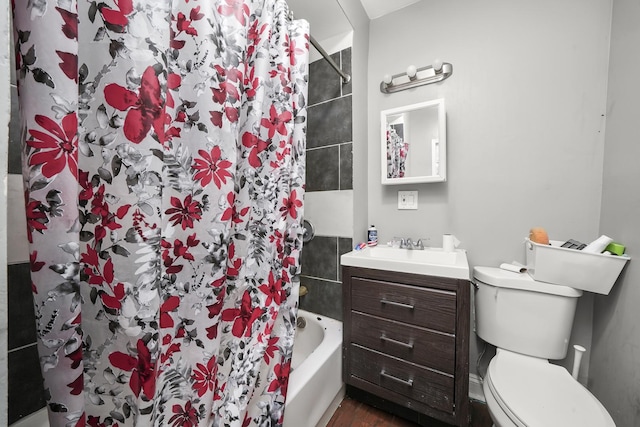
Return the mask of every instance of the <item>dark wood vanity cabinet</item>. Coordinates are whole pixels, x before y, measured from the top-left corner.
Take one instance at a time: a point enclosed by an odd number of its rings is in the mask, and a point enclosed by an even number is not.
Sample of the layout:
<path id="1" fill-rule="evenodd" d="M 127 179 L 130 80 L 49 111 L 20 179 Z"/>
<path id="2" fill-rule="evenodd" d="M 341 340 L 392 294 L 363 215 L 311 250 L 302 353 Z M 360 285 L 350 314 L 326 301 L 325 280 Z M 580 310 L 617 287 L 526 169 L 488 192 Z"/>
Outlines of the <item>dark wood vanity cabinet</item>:
<path id="1" fill-rule="evenodd" d="M 343 380 L 349 386 L 389 402 L 394 406 L 409 409 L 415 421 L 429 426 L 428 416 L 458 426 L 468 426 L 469 348 L 470 284 L 468 280 L 401 273 L 356 267 L 342 266 L 344 311 L 343 316 L 344 335 L 343 346 Z"/>

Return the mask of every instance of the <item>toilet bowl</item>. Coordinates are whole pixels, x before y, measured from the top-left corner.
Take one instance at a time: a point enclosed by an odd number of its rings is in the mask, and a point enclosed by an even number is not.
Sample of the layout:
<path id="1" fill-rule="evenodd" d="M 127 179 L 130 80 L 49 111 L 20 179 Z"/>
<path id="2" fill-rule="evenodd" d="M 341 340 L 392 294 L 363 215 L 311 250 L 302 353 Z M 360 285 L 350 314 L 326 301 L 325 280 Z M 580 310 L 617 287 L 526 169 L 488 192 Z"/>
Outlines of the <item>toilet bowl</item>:
<path id="1" fill-rule="evenodd" d="M 496 355 L 490 362 L 483 384 L 484 393 L 491 416 L 497 427 L 614 427 L 615 423 L 602 404 L 563 367 L 549 363 L 549 359 L 563 359 L 566 355 L 578 298 L 582 295 L 581 291 L 573 288 L 534 281 L 528 274 L 520 274 L 489 267 L 474 267 L 476 330 L 478 336 L 498 349 Z"/>
<path id="2" fill-rule="evenodd" d="M 547 360 L 514 353 L 506 350 L 498 349 L 496 356 L 491 361 L 483 384 L 483 388 L 488 407 L 496 427 L 615 427 L 614 421 L 600 402 L 562 367 L 550 364 Z"/>

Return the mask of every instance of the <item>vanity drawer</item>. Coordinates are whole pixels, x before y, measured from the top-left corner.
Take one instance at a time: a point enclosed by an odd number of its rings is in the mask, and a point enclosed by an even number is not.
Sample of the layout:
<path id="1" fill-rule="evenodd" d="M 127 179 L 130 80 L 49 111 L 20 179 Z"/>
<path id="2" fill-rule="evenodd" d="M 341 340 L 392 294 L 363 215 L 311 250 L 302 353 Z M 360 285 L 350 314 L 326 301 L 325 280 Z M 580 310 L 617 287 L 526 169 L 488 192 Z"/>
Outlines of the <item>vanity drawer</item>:
<path id="1" fill-rule="evenodd" d="M 455 334 L 456 316 L 456 292 L 429 288 L 424 288 L 357 277 L 352 277 L 351 284 L 351 309 L 357 311 L 448 333 Z"/>
<path id="2" fill-rule="evenodd" d="M 352 312 L 351 321 L 351 342 L 388 354 L 406 361 L 421 365 L 451 374 L 455 373 L 455 336 L 405 324 L 357 312 Z"/>
<path id="3" fill-rule="evenodd" d="M 449 413 L 453 413 L 454 391 L 454 380 L 452 376 L 436 372 L 425 368 L 360 346 L 356 344 L 351 344 L 349 354 L 351 370 L 351 376 L 384 389 L 394 394 L 410 399 L 412 401 L 404 405 L 419 407 L 425 405 L 429 407 Z"/>

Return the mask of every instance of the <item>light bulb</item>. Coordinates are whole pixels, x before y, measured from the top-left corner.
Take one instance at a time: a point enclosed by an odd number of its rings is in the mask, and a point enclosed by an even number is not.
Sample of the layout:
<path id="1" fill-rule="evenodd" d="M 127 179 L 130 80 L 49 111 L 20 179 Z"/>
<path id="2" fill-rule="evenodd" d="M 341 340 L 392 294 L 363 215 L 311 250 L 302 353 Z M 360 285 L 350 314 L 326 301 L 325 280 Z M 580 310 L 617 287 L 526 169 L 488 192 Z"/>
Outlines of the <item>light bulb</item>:
<path id="1" fill-rule="evenodd" d="M 413 65 L 409 65 L 407 68 L 406 72 L 407 76 L 411 79 L 414 79 L 416 76 L 417 70 L 415 66 Z"/>
<path id="2" fill-rule="evenodd" d="M 438 58 L 436 58 L 433 63 L 433 68 L 436 72 L 440 72 L 442 70 L 443 64 L 442 60 L 441 60 Z"/>
<path id="3" fill-rule="evenodd" d="M 391 84 L 392 82 L 392 76 L 388 74 L 385 74 L 383 77 L 383 82 L 387 85 Z"/>

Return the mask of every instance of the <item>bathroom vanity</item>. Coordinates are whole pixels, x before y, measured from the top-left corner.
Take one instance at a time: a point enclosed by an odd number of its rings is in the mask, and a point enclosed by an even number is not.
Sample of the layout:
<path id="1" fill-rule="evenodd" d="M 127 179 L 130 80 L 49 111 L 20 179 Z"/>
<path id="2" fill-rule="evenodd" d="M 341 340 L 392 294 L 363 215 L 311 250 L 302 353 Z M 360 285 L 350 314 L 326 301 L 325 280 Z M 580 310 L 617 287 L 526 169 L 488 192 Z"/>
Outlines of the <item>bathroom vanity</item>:
<path id="1" fill-rule="evenodd" d="M 343 304 L 343 379 L 348 386 L 348 393 L 354 397 L 402 416 L 423 425 L 429 425 L 433 418 L 459 426 L 468 425 L 468 410 L 470 286 L 466 254 L 460 250 L 460 268 L 449 271 L 434 270 L 453 277 L 411 273 L 412 266 L 389 269 L 371 268 L 358 258 L 367 258 L 367 254 L 349 253 L 342 257 Z M 379 262 L 377 266 L 384 266 L 384 262 Z"/>

